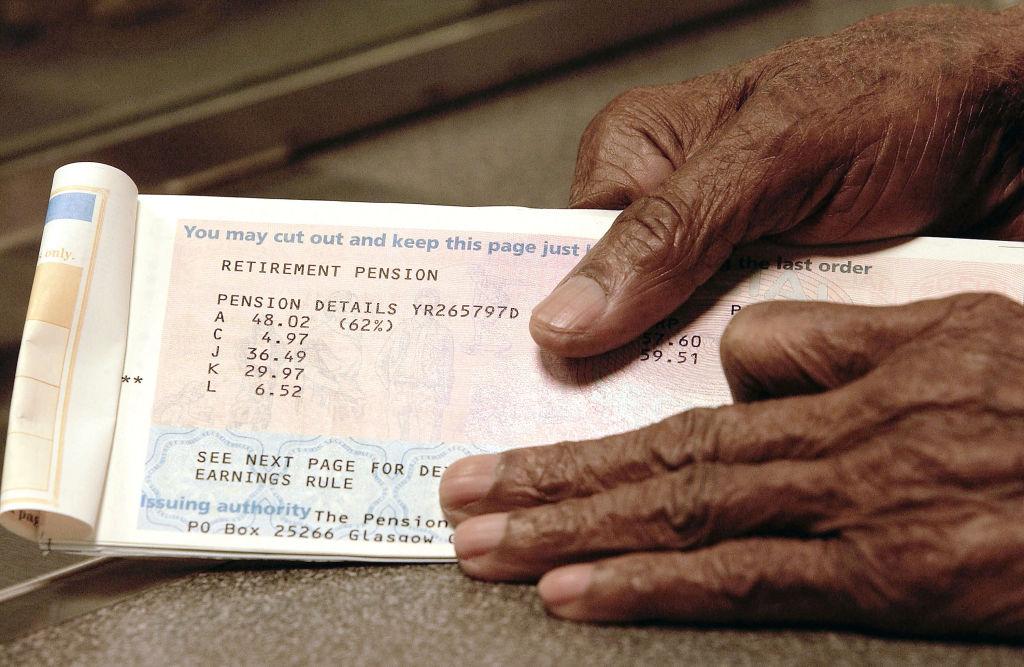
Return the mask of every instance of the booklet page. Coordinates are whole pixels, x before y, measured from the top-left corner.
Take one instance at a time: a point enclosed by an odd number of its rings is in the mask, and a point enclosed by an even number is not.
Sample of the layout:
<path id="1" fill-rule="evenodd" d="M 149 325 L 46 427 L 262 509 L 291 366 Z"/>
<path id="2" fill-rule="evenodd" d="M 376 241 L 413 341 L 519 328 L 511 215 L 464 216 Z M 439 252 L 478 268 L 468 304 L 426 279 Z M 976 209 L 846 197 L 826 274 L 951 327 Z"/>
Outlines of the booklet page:
<path id="1" fill-rule="evenodd" d="M 136 185 L 124 173 L 105 165 L 82 163 L 61 168 L 55 173 L 15 378 L 0 495 L 0 525 L 31 539 L 88 537 L 96 523 L 113 434 L 120 386 L 119 379 L 125 350 L 137 197 Z"/>
<path id="2" fill-rule="evenodd" d="M 451 530 L 437 503 L 437 485 L 446 466 L 460 456 L 515 447 L 594 437 L 638 427 L 685 409 L 730 401 L 718 357 L 719 340 L 731 317 L 748 304 L 769 299 L 814 299 L 866 304 L 896 303 L 968 290 L 996 290 L 1020 298 L 1022 245 L 931 239 L 836 250 L 759 247 L 739 251 L 717 277 L 675 314 L 630 345 L 594 359 L 568 360 L 542 353 L 528 335 L 529 313 L 611 223 L 615 213 L 494 208 L 470 209 L 401 205 L 142 197 L 130 331 L 115 449 L 96 541 L 108 548 L 135 553 L 142 546 L 168 553 L 412 560 L 451 559 Z"/>
<path id="3" fill-rule="evenodd" d="M 1024 243 L 921 238 L 842 248 L 785 248 L 764 244 L 738 249 L 718 274 L 674 313 L 630 344 L 596 358 L 568 360 L 540 351 L 529 336 L 529 314 L 613 223 L 615 212 L 431 206 L 138 195 L 128 176 L 103 165 L 78 164 L 57 171 L 19 361 L 0 499 L 0 523 L 48 548 L 98 553 L 424 561 L 453 559 L 452 531 L 437 502 L 438 483 L 447 466 L 464 455 L 601 436 L 643 426 L 689 408 L 725 404 L 731 399 L 719 360 L 720 340 L 731 318 L 749 304 L 772 299 L 822 300 L 867 305 L 900 303 L 968 291 L 996 291 L 1019 301 L 1024 295 Z"/>

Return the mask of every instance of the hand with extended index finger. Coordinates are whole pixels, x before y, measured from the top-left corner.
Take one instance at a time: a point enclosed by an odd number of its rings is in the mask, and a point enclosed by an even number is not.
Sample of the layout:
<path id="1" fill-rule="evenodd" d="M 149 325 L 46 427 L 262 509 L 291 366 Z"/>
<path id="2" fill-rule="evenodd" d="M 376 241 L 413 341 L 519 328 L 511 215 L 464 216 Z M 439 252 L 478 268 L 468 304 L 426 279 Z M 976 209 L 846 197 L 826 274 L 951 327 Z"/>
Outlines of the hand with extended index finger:
<path id="1" fill-rule="evenodd" d="M 841 624 L 915 633 L 982 634 L 1024 639 L 1024 384 L 1024 307 L 994 295 L 965 295 L 895 307 L 874 308 L 815 303 L 779 302 L 750 306 L 737 315 L 723 337 L 722 361 L 738 404 L 685 412 L 641 430 L 592 441 L 511 450 L 498 456 L 471 457 L 452 464 L 441 483 L 441 501 L 456 527 L 455 548 L 466 574 L 487 580 L 540 580 L 539 592 L 550 612 L 571 619 L 602 621 L 662 619 L 692 622 L 788 622 Z"/>
<path id="2" fill-rule="evenodd" d="M 796 41 L 744 64 L 684 83 L 630 91 L 613 102 L 592 121 L 581 142 L 571 197 L 573 207 L 626 208 L 605 236 L 533 314 L 530 331 L 541 346 L 566 356 L 590 356 L 623 344 L 669 314 L 718 268 L 736 244 L 767 236 L 800 243 L 837 243 L 919 234 L 1024 238 L 1024 5 L 996 13 L 944 7 L 910 9 L 869 19 L 831 36 Z"/>

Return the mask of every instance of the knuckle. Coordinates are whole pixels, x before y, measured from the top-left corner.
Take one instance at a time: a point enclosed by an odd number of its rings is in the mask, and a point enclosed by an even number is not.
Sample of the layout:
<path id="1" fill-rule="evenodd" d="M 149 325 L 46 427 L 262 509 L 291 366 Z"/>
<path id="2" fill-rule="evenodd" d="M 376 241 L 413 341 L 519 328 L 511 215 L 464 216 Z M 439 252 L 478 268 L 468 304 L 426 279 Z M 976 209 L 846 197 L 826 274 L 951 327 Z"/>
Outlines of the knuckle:
<path id="1" fill-rule="evenodd" d="M 1001 293 L 989 292 L 975 294 L 974 305 L 976 309 L 987 314 L 1002 317 L 1010 316 L 1019 319 L 1024 317 L 1024 306 L 1020 302 L 1016 301 Z"/>
<path id="2" fill-rule="evenodd" d="M 627 600 L 639 601 L 652 600 L 659 594 L 660 577 L 652 576 L 650 564 L 641 559 L 631 559 L 626 563 L 616 565 L 616 574 L 621 586 L 627 594 Z"/>
<path id="3" fill-rule="evenodd" d="M 987 404 L 1007 394 L 1003 388 L 1020 366 L 1021 360 L 1020 348 L 1008 340 L 1008 332 L 1021 330 L 1024 325 L 1024 306 L 1003 295 L 995 293 L 972 293 L 951 297 L 946 303 L 948 310 L 940 325 L 931 331 L 927 357 L 915 360 L 920 367 L 919 375 L 942 377 L 941 381 L 934 384 L 932 390 L 945 392 L 949 402 Z M 936 368 L 936 363 L 957 369 L 958 381 L 953 383 Z"/>
<path id="4" fill-rule="evenodd" d="M 708 589 L 725 598 L 736 608 L 751 608 L 768 583 L 768 571 L 763 562 L 764 554 L 754 548 L 733 548 L 719 551 L 714 558 L 706 559 L 702 564 L 702 570 L 700 578 Z"/>
<path id="5" fill-rule="evenodd" d="M 632 119 L 647 112 L 647 110 L 658 105 L 662 100 L 661 88 L 653 86 L 639 86 L 627 90 L 619 94 L 610 101 L 602 111 L 602 115 L 612 122 Z"/>
<path id="6" fill-rule="evenodd" d="M 539 549 L 543 549 L 547 544 L 560 542 L 566 531 L 559 524 L 558 518 L 547 507 L 529 510 L 517 510 L 509 513 L 507 527 L 502 544 L 503 548 L 510 551 L 517 551 Z"/>
<path id="7" fill-rule="evenodd" d="M 613 601 L 620 616 L 638 620 L 664 618 L 670 614 L 669 610 L 674 605 L 668 600 L 674 588 L 687 580 L 684 553 L 670 552 L 653 557 L 648 554 L 631 554 L 601 561 L 597 565 L 594 575 L 595 588 L 604 600 Z"/>
<path id="8" fill-rule="evenodd" d="M 553 502 L 572 495 L 576 477 L 575 472 L 577 468 L 575 457 L 566 442 L 542 447 L 533 447 L 511 450 L 503 454 L 496 474 L 495 493 L 504 500 L 517 505 L 533 505 Z"/>
<path id="9" fill-rule="evenodd" d="M 632 233 L 625 239 L 629 256 L 634 257 L 639 269 L 653 266 L 661 266 L 670 262 L 675 248 L 676 233 L 681 223 L 681 217 L 678 209 L 670 205 L 661 197 L 653 197 L 648 200 L 642 211 L 635 216 Z"/>
<path id="10" fill-rule="evenodd" d="M 667 107 L 663 93 L 656 88 L 641 88 L 627 91 L 613 100 L 591 120 L 581 137 L 570 198 L 574 205 L 597 204 L 604 208 L 623 207 L 642 196 L 645 186 L 636 178 L 653 155 L 672 161 L 679 138 L 669 119 L 664 115 Z"/>
<path id="11" fill-rule="evenodd" d="M 939 602 L 951 594 L 959 579 L 958 569 L 950 553 L 949 544 L 955 544 L 956 540 L 938 530 L 918 531 L 902 526 L 901 530 L 906 529 L 907 534 L 901 538 L 892 537 L 876 543 L 860 544 L 849 564 L 856 574 L 859 606 L 868 613 L 916 624 L 921 619 L 921 614 L 942 606 Z"/>
<path id="12" fill-rule="evenodd" d="M 612 252 L 620 255 L 630 268 L 662 281 L 673 280 L 685 273 L 701 283 L 718 269 L 742 238 L 746 229 L 731 212 L 739 205 L 732 180 L 709 177 L 708 184 L 695 190 L 685 185 L 679 192 L 668 188 L 638 200 L 626 211 L 616 224 L 624 226 L 616 237 Z"/>
<path id="13" fill-rule="evenodd" d="M 668 488 L 660 503 L 656 505 L 663 521 L 688 546 L 707 544 L 713 536 L 715 528 L 714 523 L 713 491 L 718 483 L 718 466 L 711 464 L 696 464 L 673 474 L 669 479 Z"/>
<path id="14" fill-rule="evenodd" d="M 612 100 L 593 118 L 584 132 L 580 149 L 587 148 L 593 151 L 626 133 L 630 133 L 649 124 L 654 109 L 658 104 L 658 96 L 655 88 L 634 88 L 620 94 Z"/>
<path id="15" fill-rule="evenodd" d="M 712 461 L 718 458 L 715 444 L 717 440 L 715 410 L 711 408 L 695 408 L 675 415 L 662 422 L 662 436 L 652 443 L 652 452 L 664 467 L 671 470 L 676 470 L 687 464 L 703 461 Z"/>
<path id="16" fill-rule="evenodd" d="M 655 195 L 644 198 L 634 205 L 627 219 L 622 221 L 629 228 L 616 237 L 618 242 L 612 251 L 633 268 L 642 271 L 666 269 L 678 261 L 681 242 L 680 233 L 686 213 L 686 206 L 681 202 L 675 202 L 664 196 Z"/>
<path id="17" fill-rule="evenodd" d="M 958 314 L 973 315 L 978 312 L 987 312 L 992 311 L 999 312 L 1020 310 L 1024 309 L 1019 303 L 1002 294 L 994 292 L 976 292 L 956 295 L 951 298 Z"/>
<path id="18" fill-rule="evenodd" d="M 591 505 L 584 500 L 569 500 L 560 503 L 529 509 L 517 510 L 510 513 L 504 543 L 505 548 L 512 551 L 528 551 L 535 557 L 551 556 L 577 551 L 577 545 L 589 543 L 593 538 L 593 533 L 601 524 Z"/>

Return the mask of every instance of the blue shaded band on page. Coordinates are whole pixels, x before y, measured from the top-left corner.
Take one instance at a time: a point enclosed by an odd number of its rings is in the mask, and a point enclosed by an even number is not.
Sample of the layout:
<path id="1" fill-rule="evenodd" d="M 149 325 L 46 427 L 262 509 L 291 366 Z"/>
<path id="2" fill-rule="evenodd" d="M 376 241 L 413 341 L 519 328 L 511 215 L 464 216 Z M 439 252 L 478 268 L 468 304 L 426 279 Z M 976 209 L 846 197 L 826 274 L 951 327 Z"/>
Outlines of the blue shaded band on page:
<path id="1" fill-rule="evenodd" d="M 56 219 L 64 219 L 79 220 L 87 222 L 92 222 L 96 198 L 96 194 L 77 192 L 67 192 L 52 197 L 49 202 L 44 224 Z"/>
<path id="2" fill-rule="evenodd" d="M 381 441 L 343 436 L 323 436 L 152 425 L 138 508 L 137 528 L 187 533 L 202 525 L 213 534 L 258 535 L 266 537 L 289 537 L 288 525 L 300 532 L 303 527 L 324 532 L 323 539 L 390 544 L 450 544 L 451 529 L 439 505 L 437 488 L 443 468 L 463 456 L 499 451 L 500 447 L 469 444 L 434 442 Z M 210 451 L 219 453 L 219 462 L 209 462 Z M 351 485 L 333 483 L 351 477 Z M 351 467 L 334 467 L 338 462 L 351 463 Z M 394 466 L 386 473 L 380 462 Z M 334 548 L 335 553 L 346 554 L 345 548 Z M 404 550 L 387 553 L 409 555 Z"/>

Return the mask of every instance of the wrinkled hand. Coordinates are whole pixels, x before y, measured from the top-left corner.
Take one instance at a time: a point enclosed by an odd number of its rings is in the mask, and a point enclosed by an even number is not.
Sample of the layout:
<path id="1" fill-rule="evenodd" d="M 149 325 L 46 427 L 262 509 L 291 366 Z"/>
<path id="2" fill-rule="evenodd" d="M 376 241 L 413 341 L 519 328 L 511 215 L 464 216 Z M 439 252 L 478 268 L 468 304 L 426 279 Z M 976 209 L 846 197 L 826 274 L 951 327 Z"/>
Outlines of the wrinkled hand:
<path id="1" fill-rule="evenodd" d="M 666 619 L 688 622 L 770 622 L 831 623 L 917 633 L 982 634 L 1024 638 L 1024 308 L 1003 297 L 975 294 L 894 307 L 874 308 L 817 303 L 775 302 L 747 307 L 733 319 L 722 341 L 723 366 L 738 404 L 685 412 L 642 430 L 592 441 L 513 450 L 498 456 L 471 457 L 452 464 L 441 483 L 441 500 L 456 527 L 455 547 L 465 573 L 486 580 L 540 580 L 539 592 L 551 613 L 571 619 L 603 621 Z"/>
<path id="2" fill-rule="evenodd" d="M 574 207 L 626 208 L 609 231 L 554 293 L 534 311 L 530 331 L 541 346 L 566 356 L 588 356 L 622 345 L 670 313 L 718 268 L 736 244 L 767 236 L 794 243 L 851 242 L 916 234 L 1024 238 L 1024 7 L 997 13 L 942 7 L 912 9 L 869 19 L 831 36 L 796 41 L 747 63 L 684 83 L 629 91 L 596 116 L 582 139 L 571 198 Z"/>

